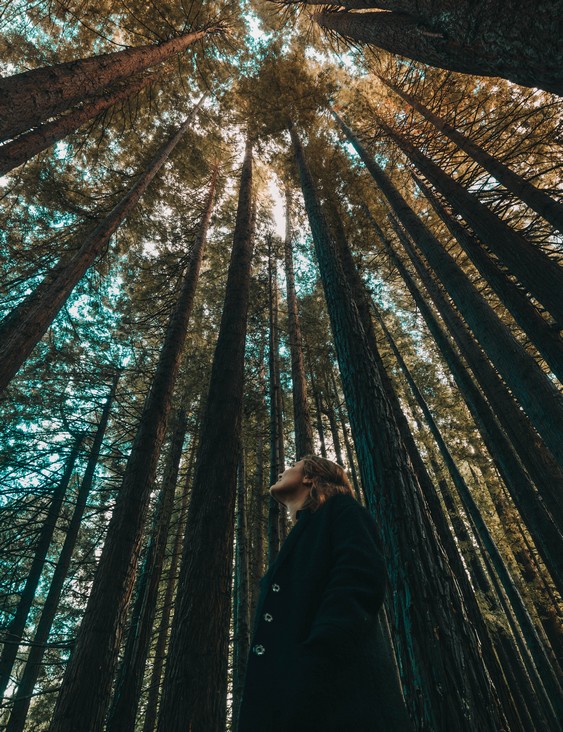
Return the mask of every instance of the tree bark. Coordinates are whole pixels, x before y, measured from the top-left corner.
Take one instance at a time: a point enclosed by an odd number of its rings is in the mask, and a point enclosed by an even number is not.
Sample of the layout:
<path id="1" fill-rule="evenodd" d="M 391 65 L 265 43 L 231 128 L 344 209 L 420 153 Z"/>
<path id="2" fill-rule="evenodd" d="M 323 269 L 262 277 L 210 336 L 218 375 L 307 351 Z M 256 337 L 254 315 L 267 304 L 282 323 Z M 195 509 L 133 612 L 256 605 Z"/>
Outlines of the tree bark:
<path id="1" fill-rule="evenodd" d="M 537 43 L 532 46 L 526 42 L 522 3 L 515 2 L 512 9 L 520 9 L 520 27 L 517 34 L 503 23 L 504 29 L 496 34 L 497 19 L 492 19 L 482 33 L 479 21 L 488 16 L 488 8 L 448 3 L 441 12 L 431 11 L 416 17 L 418 7 L 406 12 L 325 12 L 313 14 L 313 19 L 322 27 L 355 42 L 366 43 L 429 65 L 462 73 L 483 76 L 500 76 L 521 85 L 541 88 L 559 95 L 563 95 L 563 80 L 561 72 L 561 54 L 557 46 L 557 9 L 548 3 L 542 3 L 543 16 L 548 15 L 541 27 L 544 32 L 544 48 L 542 53 L 540 34 L 536 33 Z M 547 45 L 552 51 L 551 58 L 542 64 L 542 60 L 547 52 Z M 469 24 L 459 20 L 465 11 Z M 503 17 L 512 18 L 511 14 L 506 7 Z M 499 10 L 504 4 L 498 2 Z"/>
<path id="2" fill-rule="evenodd" d="M 155 75 L 151 74 L 139 79 L 134 79 L 124 87 L 116 89 L 113 87 L 93 101 L 84 103 L 81 107 L 72 110 L 66 114 L 50 122 L 46 122 L 35 129 L 25 133 L 10 142 L 0 146 L 0 176 L 5 174 L 24 163 L 40 152 L 73 132 L 89 120 L 97 116 L 117 103 L 142 90 L 154 81 Z"/>
<path id="3" fill-rule="evenodd" d="M 5 732 L 23 732 L 33 690 L 39 676 L 47 643 L 75 547 L 87 501 L 91 488 L 119 378 L 121 372 L 116 372 L 111 388 L 103 408 L 98 426 L 92 444 L 85 472 L 78 492 L 76 504 L 66 532 L 64 540 L 37 627 L 34 638 L 15 697 L 15 701 Z"/>
<path id="4" fill-rule="evenodd" d="M 539 302 L 543 304 L 563 328 L 563 298 L 559 295 L 563 289 L 563 270 L 558 263 L 524 238 L 519 232 L 515 231 L 460 184 L 423 153 L 405 137 L 388 126 L 380 117 L 376 116 L 377 122 L 426 178 L 439 190 L 455 211 L 461 215 L 481 239 L 486 243 L 499 259 Z"/>
<path id="5" fill-rule="evenodd" d="M 325 221 L 299 138 L 294 128 L 290 126 L 290 131 L 328 308 L 344 390 L 369 508 L 376 518 L 381 534 L 394 600 L 395 623 L 400 632 L 397 637 L 398 651 L 403 663 L 403 682 L 408 706 L 421 725 L 432 729 L 497 730 L 503 725 L 503 716 L 493 687 L 484 669 L 477 637 L 467 617 L 465 606 L 429 517 L 428 510 L 408 461 L 355 305 L 337 256 L 336 247 Z M 425 613 L 416 612 L 416 605 L 424 599 Z M 441 598 L 433 603 L 430 598 Z"/>
<path id="6" fill-rule="evenodd" d="M 529 353 L 518 343 L 461 269 L 428 228 L 414 212 L 386 174 L 361 145 L 352 132 L 337 115 L 333 113 L 342 130 L 357 152 L 398 218 L 415 240 L 432 268 L 438 276 L 474 334 L 519 401 L 555 458 L 563 465 L 563 398 L 556 388 Z"/>
<path id="7" fill-rule="evenodd" d="M 174 503 L 175 492 L 187 425 L 186 412 L 180 409 L 176 417 L 160 491 L 153 526 L 142 569 L 137 579 L 137 589 L 122 660 L 117 676 L 111 704 L 106 724 L 105 732 L 134 732 L 151 638 L 151 634 L 157 607 L 158 591 L 161 578 Z"/>
<path id="8" fill-rule="evenodd" d="M 38 343 L 80 280 L 102 251 L 114 233 L 134 207 L 183 135 L 190 121 L 191 115 L 167 141 L 148 165 L 137 181 L 110 212 L 86 237 L 78 251 L 73 255 L 62 258 L 47 274 L 45 278 L 0 324 L 0 392 L 5 388 Z"/>
<path id="9" fill-rule="evenodd" d="M 110 699 L 112 682 L 134 582 L 151 490 L 168 420 L 173 392 L 179 368 L 196 289 L 218 172 L 217 167 L 213 173 L 205 211 L 191 255 L 187 271 L 183 278 L 177 300 L 169 321 L 159 359 L 127 464 L 116 504 L 111 519 L 83 621 L 78 632 L 75 648 L 67 667 L 49 732 L 100 732 Z"/>
<path id="10" fill-rule="evenodd" d="M 455 143 L 476 162 L 506 188 L 546 220 L 558 231 L 563 231 L 563 205 L 541 189 L 537 188 L 520 175 L 514 172 L 507 166 L 450 124 L 421 103 L 417 98 L 378 74 L 380 80 L 436 127 L 441 132 Z"/>
<path id="11" fill-rule="evenodd" d="M 291 195 L 288 186 L 286 192 L 286 226 L 284 251 L 285 257 L 285 270 L 287 293 L 288 321 L 289 340 L 291 356 L 292 390 L 294 417 L 296 455 L 297 460 L 308 454 L 314 453 L 313 433 L 310 414 L 307 398 L 307 389 L 303 357 L 301 330 L 299 320 L 295 287 L 292 247 L 291 212 Z"/>
<path id="12" fill-rule="evenodd" d="M 132 76 L 163 61 L 180 52 L 200 39 L 221 29 L 219 25 L 206 28 L 171 39 L 163 43 L 144 46 L 58 64 L 25 72 L 0 79 L 0 140 L 6 140 L 31 128 L 79 102 L 101 93 L 109 85 Z"/>
<path id="13" fill-rule="evenodd" d="M 182 732 L 191 728 L 192 732 L 223 732 L 226 720 L 227 669 L 237 467 L 241 429 L 245 344 L 253 239 L 252 172 L 252 144 L 248 138 L 242 170 L 232 254 L 228 274 L 225 300 L 213 365 L 187 522 L 187 527 L 158 725 L 159 732 Z"/>
<path id="14" fill-rule="evenodd" d="M 425 195 L 440 218 L 487 282 L 496 293 L 515 320 L 538 350 L 559 380 L 563 382 L 563 342 L 557 330 L 544 319 L 525 294 L 501 269 L 486 252 L 481 242 L 469 232 L 449 214 L 434 194 L 414 173 L 413 178 L 417 186 Z"/>

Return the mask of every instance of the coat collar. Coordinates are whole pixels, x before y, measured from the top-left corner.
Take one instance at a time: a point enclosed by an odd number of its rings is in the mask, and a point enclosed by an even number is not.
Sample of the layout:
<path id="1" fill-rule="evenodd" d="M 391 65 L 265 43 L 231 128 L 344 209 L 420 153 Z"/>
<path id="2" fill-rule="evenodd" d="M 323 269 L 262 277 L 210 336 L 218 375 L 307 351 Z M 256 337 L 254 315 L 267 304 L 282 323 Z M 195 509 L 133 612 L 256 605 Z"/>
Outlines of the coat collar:
<path id="1" fill-rule="evenodd" d="M 310 510 L 306 509 L 297 512 L 297 521 L 286 538 L 276 558 L 264 576 L 261 581 L 265 581 L 266 578 L 271 579 L 288 557 L 295 546 L 299 537 L 303 532 L 308 524 L 312 514 Z"/>

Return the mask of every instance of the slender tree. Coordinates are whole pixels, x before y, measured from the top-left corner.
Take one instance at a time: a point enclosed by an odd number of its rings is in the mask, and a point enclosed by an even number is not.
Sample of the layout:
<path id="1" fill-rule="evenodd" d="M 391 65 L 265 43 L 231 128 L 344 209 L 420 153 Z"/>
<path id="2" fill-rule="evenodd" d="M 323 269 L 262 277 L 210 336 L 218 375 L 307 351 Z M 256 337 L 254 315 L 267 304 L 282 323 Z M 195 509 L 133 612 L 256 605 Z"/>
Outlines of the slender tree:
<path id="1" fill-rule="evenodd" d="M 216 24 L 171 39 L 163 43 L 143 46 L 62 63 L 21 73 L 0 79 L 0 140 L 5 140 L 20 134 L 79 102 L 101 93 L 109 85 L 127 78 L 162 62 L 185 49 L 200 39 L 220 31 L 222 26 Z"/>
<path id="2" fill-rule="evenodd" d="M 326 225 L 298 135 L 292 125 L 290 130 L 329 312 L 343 384 L 361 471 L 370 509 L 376 517 L 380 527 L 394 599 L 395 622 L 400 630 L 397 640 L 400 658 L 409 658 L 409 667 L 403 666 L 403 678 L 408 706 L 420 723 L 436 728 L 497 730 L 502 723 L 502 714 L 479 652 L 477 639 L 467 620 L 466 610 L 428 515 L 426 506 L 405 453 L 355 306 L 336 254 L 335 246 Z M 421 597 L 428 598 L 425 615 L 412 612 L 414 603 Z M 438 677 L 441 694 L 435 694 Z M 431 596 L 441 598 L 438 602 L 430 603 Z"/>
<path id="3" fill-rule="evenodd" d="M 120 373 L 117 371 L 103 409 L 91 447 L 84 475 L 80 484 L 76 502 L 53 575 L 25 666 L 23 674 L 17 688 L 14 703 L 6 729 L 10 732 L 23 732 L 32 696 L 33 690 L 39 676 L 48 638 L 53 624 L 77 540 L 88 498 L 93 483 L 95 472 L 108 423 L 110 413 L 115 396 Z"/>
<path id="4" fill-rule="evenodd" d="M 43 280 L 0 324 L 0 392 L 5 388 L 35 347 L 67 300 L 76 285 L 103 250 L 113 234 L 132 210 L 185 132 L 191 120 L 191 114 L 185 121 L 168 139 L 125 195 L 103 220 L 90 231 L 75 254 L 63 257 L 47 274 Z"/>
<path id="5" fill-rule="evenodd" d="M 198 234 L 193 246 L 188 267 L 182 279 L 176 303 L 170 317 L 156 370 L 144 406 L 109 527 L 85 613 L 71 658 L 67 667 L 51 724 L 51 732 L 96 732 L 102 728 L 110 699 L 111 687 L 136 571 L 152 485 L 165 433 L 173 394 L 192 308 L 212 206 L 218 172 L 215 166 Z"/>
<path id="6" fill-rule="evenodd" d="M 182 732 L 187 728 L 195 732 L 221 732 L 226 726 L 227 667 L 237 465 L 240 441 L 244 368 L 244 355 L 253 239 L 252 171 L 252 143 L 248 138 L 242 169 L 232 254 L 229 268 L 223 313 L 213 363 L 206 410 L 201 430 L 201 437 L 187 521 L 187 527 L 158 725 L 159 732 Z"/>
<path id="7" fill-rule="evenodd" d="M 291 355 L 292 392 L 293 402 L 296 454 L 297 459 L 313 452 L 313 434 L 307 396 L 307 390 L 302 347 L 301 329 L 299 319 L 295 286 L 292 245 L 291 210 L 291 193 L 289 187 L 286 187 L 285 195 L 286 199 L 286 226 L 284 248 L 284 255 L 287 296 L 289 343 Z"/>

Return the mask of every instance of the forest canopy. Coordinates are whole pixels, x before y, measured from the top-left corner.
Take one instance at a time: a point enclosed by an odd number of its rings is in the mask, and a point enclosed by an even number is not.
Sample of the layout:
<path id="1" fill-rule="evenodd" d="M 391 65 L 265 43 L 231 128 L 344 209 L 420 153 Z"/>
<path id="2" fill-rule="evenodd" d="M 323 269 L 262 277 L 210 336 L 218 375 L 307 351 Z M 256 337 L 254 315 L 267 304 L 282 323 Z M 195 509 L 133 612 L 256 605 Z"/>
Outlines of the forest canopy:
<path id="1" fill-rule="evenodd" d="M 389 579 L 381 619 L 414 730 L 557 731 L 563 717 L 562 672 L 563 512 L 563 306 L 561 153 L 562 3 L 485 0 L 343 0 L 342 4 L 278 1 L 6 0 L 0 9 L 0 635 L 1 728 L 11 732 L 236 732 L 261 578 L 275 559 L 293 523 L 268 491 L 283 469 L 311 452 L 338 462 L 349 474 L 355 497 L 374 517 Z"/>

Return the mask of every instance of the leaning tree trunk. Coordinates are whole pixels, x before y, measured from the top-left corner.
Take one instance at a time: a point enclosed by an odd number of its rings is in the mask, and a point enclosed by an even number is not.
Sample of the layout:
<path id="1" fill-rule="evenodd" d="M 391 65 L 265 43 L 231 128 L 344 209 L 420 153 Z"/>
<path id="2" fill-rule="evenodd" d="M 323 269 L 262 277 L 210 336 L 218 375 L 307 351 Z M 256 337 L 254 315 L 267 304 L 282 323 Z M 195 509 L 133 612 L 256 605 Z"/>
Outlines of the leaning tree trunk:
<path id="1" fill-rule="evenodd" d="M 429 509 L 430 515 L 440 541 L 444 548 L 451 568 L 460 585 L 468 612 L 479 637 L 487 667 L 498 690 L 507 719 L 511 720 L 515 714 L 515 705 L 496 655 L 472 587 L 468 580 L 463 562 L 440 503 L 437 490 L 427 471 L 411 432 L 410 426 L 402 411 L 400 403 L 379 353 L 376 335 L 372 320 L 371 311 L 374 306 L 354 261 L 336 205 L 333 200 L 331 214 L 334 224 L 335 242 L 340 262 L 356 307 L 389 404 L 402 440 L 412 464 L 413 470 Z"/>
<path id="2" fill-rule="evenodd" d="M 381 231 L 375 228 L 412 295 L 430 330 L 477 424 L 487 447 L 551 574 L 558 587 L 563 587 L 563 569 L 561 565 L 561 536 L 543 503 L 538 500 L 536 491 L 520 462 L 523 450 L 520 446 L 521 439 L 519 417 L 520 412 L 508 393 L 502 394 L 500 388 L 501 382 L 491 384 L 483 370 L 483 363 L 489 363 L 472 355 L 472 346 L 479 351 L 462 323 L 448 317 L 453 309 L 447 309 L 447 303 L 433 282 L 421 268 L 417 270 L 443 318 L 450 333 L 481 383 L 490 405 L 472 380 L 456 352 L 452 347 L 410 274 Z M 509 440 L 497 422 L 497 416 L 508 435 Z M 499 378 L 490 366 L 490 377 Z M 410 244 L 405 238 L 400 238 L 404 246 Z"/>
<path id="3" fill-rule="evenodd" d="M 451 256 L 412 209 L 387 175 L 361 145 L 352 132 L 337 115 L 332 113 L 348 139 L 356 150 L 392 209 L 423 252 L 427 260 L 442 282 L 467 323 L 489 357 L 499 371 L 553 454 L 563 466 L 563 397 L 534 359 L 516 340 Z"/>
<path id="4" fill-rule="evenodd" d="M 71 562 L 87 501 L 93 482 L 94 475 L 109 418 L 110 412 L 115 395 L 120 372 L 116 372 L 111 389 L 104 405 L 96 433 L 94 437 L 84 475 L 78 492 L 76 504 L 65 535 L 64 542 L 53 575 L 37 627 L 21 680 L 17 688 L 14 703 L 5 732 L 23 732 L 34 688 L 40 673 L 49 635 L 56 615 L 60 599 Z"/>
<path id="5" fill-rule="evenodd" d="M 291 359 L 292 388 L 294 420 L 296 459 L 300 459 L 305 455 L 313 453 L 314 448 L 313 433 L 309 408 L 307 398 L 307 390 L 303 357 L 301 331 L 298 313 L 292 250 L 291 207 L 291 196 L 289 187 L 286 187 L 286 226 L 284 248 L 285 274 L 286 278 L 289 340 Z"/>
<path id="6" fill-rule="evenodd" d="M 159 732 L 223 732 L 226 720 L 227 672 L 237 463 L 240 443 L 244 370 L 244 357 L 253 239 L 252 174 L 252 144 L 248 138 L 242 170 L 232 254 L 228 275 L 224 307 L 212 369 L 206 410 L 204 418 L 187 522 L 187 527 L 158 725 Z"/>
<path id="7" fill-rule="evenodd" d="M 83 620 L 77 635 L 75 646 L 66 670 L 51 726 L 51 732 L 98 732 L 102 727 L 110 699 L 111 687 L 137 567 L 151 490 L 166 429 L 173 392 L 179 368 L 198 278 L 217 175 L 217 167 L 214 172 L 199 236 L 196 240 L 174 309 L 170 317 L 156 370 L 148 393 L 111 520 Z"/>
<path id="8" fill-rule="evenodd" d="M 439 217 L 468 256 L 486 281 L 496 293 L 515 320 L 538 350 L 555 375 L 563 382 L 563 342 L 557 330 L 543 318 L 522 289 L 516 285 L 489 255 L 480 241 L 463 227 L 453 216 L 449 214 L 433 192 L 414 174 L 412 176 L 416 184 L 429 201 Z"/>
<path id="9" fill-rule="evenodd" d="M 420 723 L 432 729 L 481 730 L 498 730 L 503 725 L 503 716 L 493 687 L 484 667 L 477 637 L 468 619 L 463 601 L 429 517 L 425 503 L 408 461 L 354 302 L 337 256 L 336 248 L 324 219 L 300 141 L 292 126 L 290 130 L 325 294 L 364 486 L 370 509 L 377 519 L 394 597 L 395 622 L 399 630 L 397 641 L 399 654 L 403 662 L 403 678 L 408 706 Z M 418 602 L 425 605 L 424 614 L 417 611 Z"/>
<path id="10" fill-rule="evenodd" d="M 563 80 L 561 72 L 561 55 L 557 48 L 558 6 L 546 2 L 542 3 L 545 19 L 542 28 L 548 34 L 552 51 L 550 63 L 546 63 L 546 49 L 535 48 L 523 58 L 523 51 L 529 50 L 523 38 L 518 38 L 509 28 L 499 35 L 490 32 L 496 25 L 495 21 L 487 23 L 486 35 L 470 33 L 466 23 L 450 24 L 450 19 L 457 6 L 449 2 L 441 13 L 431 13 L 422 18 L 416 16 L 419 5 L 404 12 L 325 12 L 313 14 L 313 18 L 321 27 L 334 32 L 353 42 L 366 43 L 429 65 L 458 72 L 481 76 L 500 76 L 521 85 L 541 88 L 559 95 L 563 94 Z M 487 8 L 475 8 L 469 4 L 465 11 L 471 26 L 478 27 L 488 16 Z M 496 36 L 496 49 L 491 46 L 491 35 Z M 505 8 L 504 16 L 510 18 L 512 14 Z M 370 3 L 371 7 L 378 7 L 384 3 Z M 520 33 L 525 35 L 526 29 L 520 28 Z M 527 7 L 517 2 L 521 9 Z M 500 9 L 505 3 L 498 3 Z"/>
<path id="11" fill-rule="evenodd" d="M 75 437 L 62 475 L 52 494 L 46 517 L 40 531 L 39 536 L 25 584 L 18 603 L 15 614 L 6 629 L 3 641 L 4 646 L 0 660 L 0 699 L 4 696 L 20 646 L 30 610 L 44 569 L 46 559 L 63 503 L 85 435 L 85 433 L 79 433 Z"/>
<path id="12" fill-rule="evenodd" d="M 52 121 L 47 122 L 7 143 L 0 146 L 0 176 L 21 165 L 43 150 L 61 140 L 87 122 L 119 102 L 137 93 L 154 81 L 156 75 L 152 74 L 139 79 L 134 79 L 121 88 L 111 88 L 93 101 L 85 103 L 81 106 Z"/>
<path id="13" fill-rule="evenodd" d="M 514 172 L 507 166 L 450 124 L 425 106 L 414 96 L 405 91 L 400 87 L 378 74 L 379 79 L 430 122 L 442 133 L 454 142 L 468 155 L 507 189 L 540 215 L 556 229 L 563 232 L 563 204 L 553 198 L 547 193 L 537 188 L 520 175 Z"/>
<path id="14" fill-rule="evenodd" d="M 6 140 L 33 127 L 79 102 L 101 93 L 109 85 L 132 76 L 169 58 L 174 54 L 179 53 L 198 40 L 221 29 L 219 25 L 206 28 L 171 39 L 161 44 L 148 45 L 107 54 L 66 62 L 28 71 L 0 79 L 0 140 Z"/>
<path id="15" fill-rule="evenodd" d="M 527 240 L 482 203 L 476 197 L 419 150 L 412 142 L 385 123 L 377 114 L 376 117 L 378 124 L 450 204 L 455 211 L 462 216 L 480 238 L 485 241 L 498 258 L 529 291 L 534 297 L 548 309 L 553 317 L 563 326 L 563 298 L 559 295 L 563 289 L 563 268 L 553 259 Z"/>
<path id="16" fill-rule="evenodd" d="M 114 689 L 112 702 L 106 723 L 105 732 L 134 732 L 151 638 L 151 634 L 157 607 L 158 593 L 164 561 L 174 503 L 175 493 L 187 425 L 186 411 L 182 409 L 177 414 L 172 434 L 151 534 L 142 568 L 137 579 L 136 595 L 122 658 Z"/>
<path id="17" fill-rule="evenodd" d="M 45 333 L 81 278 L 103 250 L 113 234 L 132 210 L 181 138 L 191 119 L 191 115 L 167 141 L 148 165 L 137 181 L 122 199 L 98 225 L 87 235 L 79 250 L 72 256 L 63 257 L 48 273 L 45 278 L 0 324 L 0 393 L 16 373 Z"/>

